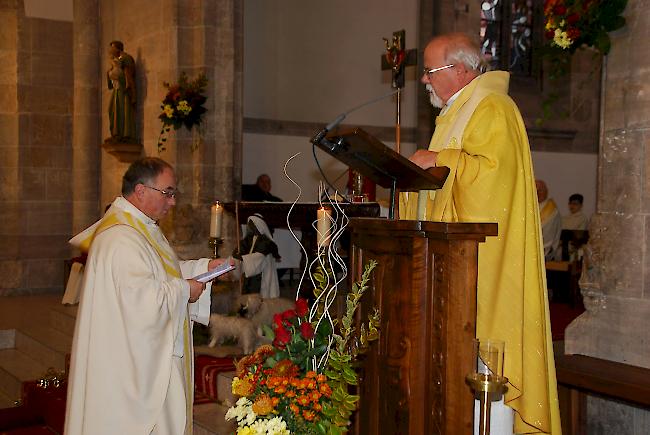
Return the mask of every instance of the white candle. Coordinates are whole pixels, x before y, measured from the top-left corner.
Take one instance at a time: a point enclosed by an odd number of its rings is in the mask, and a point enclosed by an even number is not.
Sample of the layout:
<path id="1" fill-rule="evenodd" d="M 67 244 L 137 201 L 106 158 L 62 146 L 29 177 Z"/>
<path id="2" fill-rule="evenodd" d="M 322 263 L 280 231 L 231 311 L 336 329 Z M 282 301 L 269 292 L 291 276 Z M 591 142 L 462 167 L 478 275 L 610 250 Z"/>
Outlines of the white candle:
<path id="1" fill-rule="evenodd" d="M 319 246 L 327 243 L 329 239 L 329 233 L 331 226 L 331 219 L 330 221 L 331 211 L 322 207 L 321 207 L 317 212 L 317 242 Z"/>
<path id="2" fill-rule="evenodd" d="M 210 232 L 210 237 L 217 238 L 221 238 L 222 230 L 222 224 L 223 208 L 218 202 L 211 206 Z"/>

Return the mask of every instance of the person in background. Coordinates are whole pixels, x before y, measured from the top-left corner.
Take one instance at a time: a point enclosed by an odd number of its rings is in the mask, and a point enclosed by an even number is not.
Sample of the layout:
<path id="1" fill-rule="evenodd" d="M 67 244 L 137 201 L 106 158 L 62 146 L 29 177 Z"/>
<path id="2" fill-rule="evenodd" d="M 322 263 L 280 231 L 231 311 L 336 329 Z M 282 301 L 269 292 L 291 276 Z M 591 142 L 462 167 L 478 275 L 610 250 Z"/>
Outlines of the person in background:
<path id="1" fill-rule="evenodd" d="M 540 218 L 542 227 L 544 254 L 546 261 L 555 261 L 561 259 L 561 248 L 560 243 L 562 227 L 562 219 L 554 200 L 548 197 L 548 189 L 545 182 L 541 180 L 535 180 L 539 205 Z"/>
<path id="2" fill-rule="evenodd" d="M 257 179 L 256 184 L 252 185 L 242 185 L 242 200 L 247 201 L 260 201 L 281 202 L 283 200 L 271 194 L 271 180 L 268 174 L 260 174 Z"/>
<path id="3" fill-rule="evenodd" d="M 569 197 L 568 207 L 571 214 L 562 217 L 562 229 L 567 230 L 587 230 L 588 228 L 589 221 L 582 211 L 584 196 L 576 192 Z"/>

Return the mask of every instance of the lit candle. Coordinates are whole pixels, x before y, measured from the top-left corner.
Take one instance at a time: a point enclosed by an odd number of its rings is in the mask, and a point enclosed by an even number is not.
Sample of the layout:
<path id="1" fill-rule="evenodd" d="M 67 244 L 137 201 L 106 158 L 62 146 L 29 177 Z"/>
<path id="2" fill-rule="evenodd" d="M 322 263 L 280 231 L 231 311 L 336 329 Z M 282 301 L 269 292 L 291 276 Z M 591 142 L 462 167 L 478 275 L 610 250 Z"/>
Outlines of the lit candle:
<path id="1" fill-rule="evenodd" d="M 322 207 L 317 211 L 317 241 L 319 246 L 327 243 L 329 239 L 329 233 L 331 226 L 331 221 L 330 217 L 331 215 L 331 211 Z"/>
<path id="2" fill-rule="evenodd" d="M 223 208 L 218 201 L 211 208 L 210 231 L 210 237 L 217 238 L 221 238 L 222 228 L 222 224 Z"/>

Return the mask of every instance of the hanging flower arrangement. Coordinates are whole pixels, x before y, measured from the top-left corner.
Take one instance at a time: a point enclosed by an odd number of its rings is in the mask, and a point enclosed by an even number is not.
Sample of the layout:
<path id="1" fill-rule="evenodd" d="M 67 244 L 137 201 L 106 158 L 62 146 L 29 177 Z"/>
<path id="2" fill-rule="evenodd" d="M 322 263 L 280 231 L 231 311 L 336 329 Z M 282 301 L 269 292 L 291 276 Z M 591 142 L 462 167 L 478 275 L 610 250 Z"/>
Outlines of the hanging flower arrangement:
<path id="1" fill-rule="evenodd" d="M 584 45 L 595 49 L 605 56 L 610 51 L 611 43 L 608 33 L 622 28 L 625 24 L 625 18 L 621 16 L 627 4 L 627 0 L 546 0 L 544 5 L 545 25 L 545 35 L 551 46 L 573 53 L 576 49 Z"/>
<path id="2" fill-rule="evenodd" d="M 554 113 L 558 112 L 562 116 L 569 116 L 564 110 L 556 107 L 556 103 L 560 100 L 561 93 L 558 89 L 564 78 L 570 71 L 571 58 L 574 52 L 582 47 L 588 47 L 595 50 L 596 63 L 601 55 L 607 55 L 612 47 L 609 33 L 625 26 L 625 18 L 621 15 L 625 10 L 628 0 L 545 0 L 544 7 L 544 27 L 546 43 L 542 49 L 543 56 L 546 60 L 545 64 L 548 68 L 547 76 L 551 83 L 551 89 L 546 95 L 542 103 L 542 116 L 536 120 L 536 125 L 541 125 Z"/>
<path id="3" fill-rule="evenodd" d="M 366 350 L 370 342 L 378 339 L 380 318 L 377 310 L 369 315 L 367 324 L 362 324 L 359 331 L 355 330 L 355 314 L 376 263 L 372 260 L 365 268 L 359 283 L 354 283 L 347 299 L 345 315 L 336 322 L 327 322 L 327 305 L 332 302 L 317 296 L 326 294 L 333 278 L 321 268 L 313 276 L 318 285 L 315 291 L 318 303 L 311 310 L 305 299 L 297 299 L 295 308 L 274 316 L 272 328 L 265 326 L 265 335 L 272 340 L 272 345 L 262 345 L 253 354 L 243 357 L 237 364 L 237 373 L 232 383 L 232 392 L 241 398 L 226 413 L 225 420 L 237 420 L 237 435 L 267 434 L 286 435 L 292 434 L 309 435 L 341 435 L 347 432 L 352 414 L 357 407 L 359 396 L 350 393 L 347 388 L 358 384 L 355 360 L 360 353 Z"/>
<path id="4" fill-rule="evenodd" d="M 187 74 L 182 72 L 177 83 L 171 84 L 164 81 L 163 85 L 168 91 L 163 100 L 161 106 L 161 112 L 158 118 L 162 121 L 162 126 L 158 141 L 158 152 L 165 150 L 165 143 L 167 140 L 167 135 L 172 127 L 177 130 L 184 126 L 190 131 L 196 126 L 200 129 L 203 115 L 207 110 L 204 105 L 207 99 L 205 93 L 208 81 L 205 74 L 200 74 L 195 80 L 189 80 Z M 198 146 L 198 142 L 193 142 L 193 150 Z"/>

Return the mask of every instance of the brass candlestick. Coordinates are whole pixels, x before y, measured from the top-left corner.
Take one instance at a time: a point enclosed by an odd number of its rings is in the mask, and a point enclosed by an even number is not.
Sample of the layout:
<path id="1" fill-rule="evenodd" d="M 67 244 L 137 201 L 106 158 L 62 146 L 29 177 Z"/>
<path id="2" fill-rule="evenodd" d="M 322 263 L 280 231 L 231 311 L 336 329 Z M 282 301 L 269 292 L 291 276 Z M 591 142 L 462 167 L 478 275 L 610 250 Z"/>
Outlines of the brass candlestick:
<path id="1" fill-rule="evenodd" d="M 500 400 L 503 394 L 507 389 L 507 385 L 508 379 L 505 377 L 491 374 L 479 373 L 473 373 L 466 376 L 466 381 L 475 394 L 475 398 L 479 400 L 480 404 L 480 416 L 479 431 L 480 435 L 490 435 L 490 424 L 491 402 Z"/>
<path id="2" fill-rule="evenodd" d="M 480 435 L 490 435 L 490 427 L 491 402 L 500 400 L 507 388 L 508 379 L 503 374 L 503 367 L 505 343 L 503 341 L 490 339 L 475 339 L 473 342 L 473 372 L 466 376 L 466 382 L 474 392 L 475 398 L 479 400 L 480 406 L 480 414 L 479 431 Z"/>
<path id="3" fill-rule="evenodd" d="M 213 252 L 212 253 L 212 258 L 214 259 L 219 258 L 219 246 L 223 244 L 223 240 L 222 238 L 214 237 L 210 237 L 209 240 L 209 245 Z"/>

